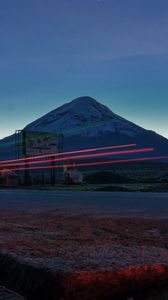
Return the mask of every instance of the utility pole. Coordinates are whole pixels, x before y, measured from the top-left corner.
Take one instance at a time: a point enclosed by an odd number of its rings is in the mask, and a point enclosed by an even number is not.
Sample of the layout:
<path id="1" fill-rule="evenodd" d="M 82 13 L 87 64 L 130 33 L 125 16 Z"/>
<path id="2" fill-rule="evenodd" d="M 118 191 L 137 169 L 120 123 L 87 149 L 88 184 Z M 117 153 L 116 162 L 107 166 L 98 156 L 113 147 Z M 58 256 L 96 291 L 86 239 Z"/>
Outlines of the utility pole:
<path id="1" fill-rule="evenodd" d="M 26 145 L 26 132 L 27 131 L 23 130 L 23 154 L 25 158 L 25 167 L 24 182 L 27 187 L 30 183 L 30 176 L 29 167 L 29 163 L 27 159 L 26 161 L 27 156 Z"/>

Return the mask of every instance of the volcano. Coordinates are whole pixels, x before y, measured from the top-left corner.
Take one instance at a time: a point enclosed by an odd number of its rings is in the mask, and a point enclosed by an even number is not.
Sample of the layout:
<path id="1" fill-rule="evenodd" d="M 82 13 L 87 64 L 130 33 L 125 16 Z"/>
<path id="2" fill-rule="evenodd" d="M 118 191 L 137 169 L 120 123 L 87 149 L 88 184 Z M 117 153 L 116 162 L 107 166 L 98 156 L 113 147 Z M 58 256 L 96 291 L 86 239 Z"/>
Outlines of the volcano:
<path id="1" fill-rule="evenodd" d="M 81 97 L 76 99 L 69 103 L 67 103 L 60 107 L 50 112 L 41 118 L 28 125 L 25 129 L 30 130 L 43 131 L 47 131 L 51 132 L 56 131 L 64 133 L 66 135 L 74 136 L 79 135 L 85 137 L 105 135 L 116 132 L 118 133 L 125 134 L 132 137 L 141 132 L 145 130 L 142 128 L 122 118 L 111 111 L 111 110 L 94 99 L 90 97 Z"/>
<path id="2" fill-rule="evenodd" d="M 76 99 L 57 108 L 31 123 L 27 125 L 24 129 L 30 131 L 56 132 L 60 132 L 64 134 L 64 150 L 67 151 L 77 149 L 84 149 L 89 148 L 134 143 L 139 147 L 155 147 L 155 152 L 149 155 L 168 155 L 168 139 L 150 130 L 145 129 L 122 117 L 111 111 L 110 109 L 94 99 L 88 96 L 84 96 Z M 1 147 L 8 142 L 8 152 L 13 152 L 14 157 L 14 135 L 0 141 Z M 9 151 L 10 147 L 12 151 Z"/>
<path id="3" fill-rule="evenodd" d="M 62 132 L 64 135 L 64 149 L 67 150 L 114 145 L 128 143 L 135 143 L 140 147 L 147 146 L 151 146 L 155 148 L 155 154 L 160 155 L 168 154 L 168 140 L 162 136 L 150 130 L 147 130 L 139 126 L 112 112 L 109 108 L 92 98 L 87 96 L 83 96 L 61 106 L 26 126 L 25 130 L 37 131 L 58 132 Z"/>

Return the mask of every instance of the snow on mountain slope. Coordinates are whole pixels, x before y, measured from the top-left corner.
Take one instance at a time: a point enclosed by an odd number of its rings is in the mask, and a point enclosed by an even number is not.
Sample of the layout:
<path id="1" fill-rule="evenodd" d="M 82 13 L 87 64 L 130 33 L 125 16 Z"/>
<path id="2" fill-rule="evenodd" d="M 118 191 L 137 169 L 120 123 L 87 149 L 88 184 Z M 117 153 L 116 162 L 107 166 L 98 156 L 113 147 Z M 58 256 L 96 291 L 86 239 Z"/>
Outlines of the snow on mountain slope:
<path id="1" fill-rule="evenodd" d="M 67 151 L 81 149 L 92 148 L 106 146 L 126 144 L 132 143 L 137 144 L 137 147 L 155 147 L 155 152 L 149 153 L 149 156 L 158 155 L 168 155 L 168 140 L 154 132 L 143 128 L 121 117 L 114 113 L 108 108 L 90 97 L 80 97 L 69 103 L 67 103 L 31 123 L 24 128 L 26 130 L 33 131 L 56 132 L 62 132 L 64 135 L 64 150 Z M 16 157 L 15 134 L 0 141 L 0 159 Z"/>
<path id="2" fill-rule="evenodd" d="M 110 109 L 98 102 L 94 99 L 89 97 L 81 97 L 76 99 L 69 103 L 64 104 L 64 105 L 52 111 L 41 118 L 30 124 L 26 128 L 27 130 L 46 131 L 60 131 L 66 134 L 70 135 L 95 136 L 99 136 L 99 134 L 117 132 L 124 134 L 128 136 L 134 136 L 140 132 L 144 130 L 140 127 L 120 117 L 111 111 Z"/>

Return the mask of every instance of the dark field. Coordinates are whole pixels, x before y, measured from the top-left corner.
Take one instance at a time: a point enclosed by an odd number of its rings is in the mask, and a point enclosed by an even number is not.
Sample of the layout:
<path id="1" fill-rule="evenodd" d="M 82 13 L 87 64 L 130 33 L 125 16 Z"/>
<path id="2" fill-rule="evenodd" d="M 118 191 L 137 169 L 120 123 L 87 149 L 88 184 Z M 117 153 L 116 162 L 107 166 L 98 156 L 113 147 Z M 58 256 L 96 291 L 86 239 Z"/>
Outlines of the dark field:
<path id="1" fill-rule="evenodd" d="M 0 190 L 0 275 L 0 284 L 22 295 L 28 300 L 124 300 L 168 300 L 168 195 L 167 164 L 147 164 L 143 165 L 117 166 L 110 170 L 103 170 L 107 175 L 109 182 L 101 183 L 101 177 L 104 173 L 92 177 L 93 183 L 87 181 L 81 185 L 63 185 L 61 181 L 54 187 L 39 184 L 25 188 L 23 186 L 16 189 Z M 86 178 L 90 173 L 86 170 Z"/>
<path id="2" fill-rule="evenodd" d="M 0 212 L 0 248 L 3 255 L 11 255 L 16 261 L 11 269 L 11 275 L 14 269 L 19 275 L 22 271 L 22 278 L 23 282 L 18 283 L 17 276 L 14 280 L 14 287 L 17 287 L 16 291 L 21 293 L 29 299 L 37 299 L 37 294 L 28 296 L 26 290 L 30 284 L 27 283 L 27 274 L 30 266 L 33 268 L 31 272 L 33 278 L 36 269 L 47 270 L 53 274 L 63 273 L 64 289 L 64 298 L 58 298 L 58 299 L 77 300 L 93 299 L 97 300 L 101 299 L 129 299 L 127 296 L 131 294 L 133 299 L 158 299 L 167 299 L 164 292 L 167 286 L 168 274 L 168 234 L 167 230 L 168 226 L 168 219 L 149 219 L 151 218 L 121 216 L 116 214 L 93 214 L 83 213 L 77 214 L 64 210 L 55 210 L 51 212 L 32 213 L 24 211 L 20 212 Z M 57 299 L 54 293 L 48 298 L 42 297 L 39 299 Z M 8 280 L 8 288 L 13 288 L 13 284 Z M 17 268 L 17 261 L 24 265 Z M 4 279 L 2 274 L 0 281 L 4 285 Z M 36 285 L 39 286 L 39 280 L 36 278 Z M 131 288 L 132 282 L 134 282 L 135 288 Z M 108 296 L 109 292 L 116 297 Z M 25 285 L 24 291 L 21 289 Z M 97 287 L 94 285 L 97 281 Z M 39 293 L 38 287 L 36 292 Z"/>

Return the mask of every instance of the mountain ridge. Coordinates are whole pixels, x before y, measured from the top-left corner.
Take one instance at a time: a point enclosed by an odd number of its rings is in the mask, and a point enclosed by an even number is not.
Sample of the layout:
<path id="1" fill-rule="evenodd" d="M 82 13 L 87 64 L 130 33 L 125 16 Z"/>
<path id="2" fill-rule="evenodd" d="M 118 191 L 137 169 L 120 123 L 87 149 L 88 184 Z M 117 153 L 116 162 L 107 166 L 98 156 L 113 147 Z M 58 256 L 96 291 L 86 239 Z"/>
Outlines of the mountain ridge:
<path id="1" fill-rule="evenodd" d="M 150 130 L 148 130 L 116 114 L 107 107 L 96 100 L 88 96 L 82 96 L 55 109 L 27 125 L 23 130 L 33 131 L 56 132 L 62 132 L 64 135 L 64 149 L 65 151 L 108 146 L 133 143 L 138 145 L 138 147 L 155 147 L 155 152 L 147 155 L 168 155 L 168 139 Z M 14 145 L 15 139 L 15 135 L 0 140 L 0 145 L 9 152 L 13 153 L 13 158 L 15 155 L 15 149 Z M 3 147 L 8 140 L 12 144 L 10 148 L 6 146 Z"/>
<path id="2" fill-rule="evenodd" d="M 108 132 L 120 131 L 121 132 L 126 131 L 127 135 L 131 135 L 145 129 L 121 117 L 113 112 L 106 106 L 100 103 L 96 100 L 88 96 L 85 96 L 74 99 L 74 100 L 59 107 L 53 110 L 42 117 L 31 123 L 26 126 L 25 129 L 30 130 L 38 130 L 51 131 L 56 130 L 66 133 L 68 128 L 69 133 L 70 131 L 70 125 L 72 128 L 72 135 L 74 135 L 74 128 L 75 126 L 78 132 L 80 126 L 85 126 L 90 128 L 90 135 L 93 136 L 101 131 Z M 101 127 L 101 129 L 92 130 L 95 127 Z M 89 134 L 87 134 L 80 133 L 85 136 Z"/>

